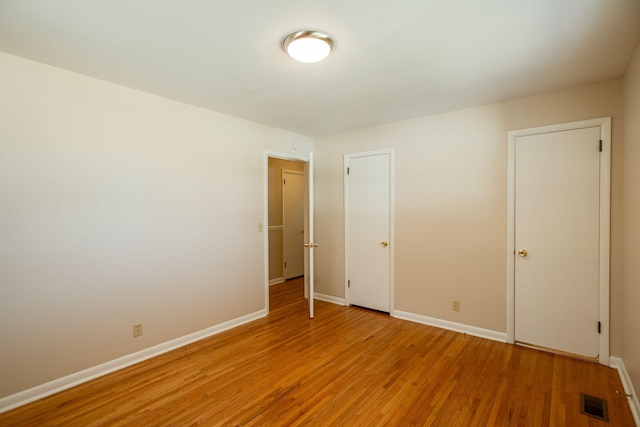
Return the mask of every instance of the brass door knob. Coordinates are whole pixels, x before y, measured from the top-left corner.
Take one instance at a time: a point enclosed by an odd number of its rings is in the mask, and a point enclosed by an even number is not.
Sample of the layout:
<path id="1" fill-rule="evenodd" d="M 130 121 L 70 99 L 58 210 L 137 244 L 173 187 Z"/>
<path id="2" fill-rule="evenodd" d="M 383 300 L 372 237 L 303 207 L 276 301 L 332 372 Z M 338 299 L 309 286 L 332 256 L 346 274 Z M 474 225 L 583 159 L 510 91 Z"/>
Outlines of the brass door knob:
<path id="1" fill-rule="evenodd" d="M 518 255 L 522 257 L 526 257 L 528 253 L 527 252 L 525 249 L 521 249 L 520 251 L 519 249 Z"/>
<path id="2" fill-rule="evenodd" d="M 388 246 L 388 242 L 386 241 L 382 241 L 380 244 L 384 247 L 387 247 Z"/>

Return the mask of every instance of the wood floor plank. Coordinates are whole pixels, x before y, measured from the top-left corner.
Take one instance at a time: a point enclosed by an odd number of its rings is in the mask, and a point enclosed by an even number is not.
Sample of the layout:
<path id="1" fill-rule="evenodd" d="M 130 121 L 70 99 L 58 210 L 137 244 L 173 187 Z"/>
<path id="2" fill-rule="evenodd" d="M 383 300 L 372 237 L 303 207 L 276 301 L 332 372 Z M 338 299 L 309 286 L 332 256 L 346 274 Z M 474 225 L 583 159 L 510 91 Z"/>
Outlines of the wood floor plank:
<path id="1" fill-rule="evenodd" d="M 385 314 L 354 307 L 342 307 L 317 301 L 315 319 L 308 319 L 301 279 L 271 286 L 270 313 L 268 317 L 219 334 L 0 415 L 0 426 L 198 425 L 287 426 L 319 425 L 454 426 L 634 426 L 627 399 L 615 393 L 623 388 L 615 370 L 600 365 L 391 318 Z M 611 423 L 606 423 L 579 413 L 579 392 L 608 399 Z"/>

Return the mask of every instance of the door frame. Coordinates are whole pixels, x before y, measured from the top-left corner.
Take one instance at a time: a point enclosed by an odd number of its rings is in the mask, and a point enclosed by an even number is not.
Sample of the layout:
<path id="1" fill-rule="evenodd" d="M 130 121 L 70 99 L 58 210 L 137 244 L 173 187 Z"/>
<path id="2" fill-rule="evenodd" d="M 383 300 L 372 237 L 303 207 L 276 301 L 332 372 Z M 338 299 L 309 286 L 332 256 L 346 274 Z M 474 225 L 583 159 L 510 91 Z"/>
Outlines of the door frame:
<path id="1" fill-rule="evenodd" d="M 345 153 L 343 162 L 344 204 L 344 218 L 345 272 L 344 282 L 345 296 L 345 305 L 350 307 L 350 290 L 348 284 L 350 275 L 349 254 L 350 247 L 349 242 L 349 190 L 347 169 L 350 159 L 354 158 L 385 154 L 389 154 L 389 201 L 390 207 L 389 230 L 389 313 L 391 317 L 395 317 L 394 292 L 395 237 L 395 171 L 394 148 L 346 154 Z"/>
<path id="2" fill-rule="evenodd" d="M 304 155 L 299 155 L 269 150 L 264 150 L 263 159 L 263 221 L 260 228 L 263 234 L 263 248 L 264 256 L 263 263 L 265 308 L 268 315 L 270 311 L 269 300 L 269 247 L 268 216 L 269 188 L 268 184 L 269 162 L 269 158 L 273 158 L 292 161 L 297 161 L 305 164 L 305 170 L 310 163 L 312 154 Z M 310 234 L 309 220 L 310 212 L 308 212 L 309 200 L 309 185 L 305 185 L 305 219 L 304 228 L 305 242 L 307 242 Z M 305 293 L 305 297 L 312 298 L 313 296 L 309 294 L 310 279 L 309 277 L 307 255 L 310 251 L 305 251 L 305 274 L 304 279 Z M 305 172 L 305 180 L 314 179 Z"/>
<path id="3" fill-rule="evenodd" d="M 600 181 L 599 186 L 600 202 L 599 215 L 600 223 L 599 248 L 598 313 L 601 324 L 601 332 L 599 336 L 599 363 L 608 366 L 610 357 L 609 347 L 610 329 L 609 307 L 610 295 L 610 193 L 611 171 L 611 117 L 593 119 L 512 131 L 508 131 L 508 176 L 507 199 L 508 203 L 507 224 L 507 343 L 515 343 L 515 189 L 515 147 L 516 137 L 580 129 L 591 127 L 599 127 L 602 144 L 602 151 L 600 155 Z"/>

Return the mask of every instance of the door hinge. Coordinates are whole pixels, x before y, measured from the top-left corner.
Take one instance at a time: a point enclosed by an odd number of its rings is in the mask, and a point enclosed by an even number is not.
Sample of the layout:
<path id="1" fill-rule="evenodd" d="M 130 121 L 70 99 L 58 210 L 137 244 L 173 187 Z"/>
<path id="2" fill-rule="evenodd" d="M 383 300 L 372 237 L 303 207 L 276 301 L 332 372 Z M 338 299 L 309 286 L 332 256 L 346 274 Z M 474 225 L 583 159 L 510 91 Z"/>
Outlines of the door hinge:
<path id="1" fill-rule="evenodd" d="M 286 269 L 287 265 L 286 260 L 284 263 L 284 266 Z"/>
<path id="2" fill-rule="evenodd" d="M 347 167 L 347 174 L 348 176 L 350 172 L 350 168 L 348 167 Z"/>
<path id="3" fill-rule="evenodd" d="M 283 185 L 286 185 L 286 179 L 283 179 Z"/>
<path id="4" fill-rule="evenodd" d="M 348 286 L 350 289 L 350 280 L 348 280 Z"/>
<path id="5" fill-rule="evenodd" d="M 600 335 L 601 331 L 601 322 L 599 321 L 597 326 L 598 328 L 598 332 Z"/>
<path id="6" fill-rule="evenodd" d="M 603 142 L 601 139 L 599 142 L 599 151 L 602 152 L 603 150 Z"/>

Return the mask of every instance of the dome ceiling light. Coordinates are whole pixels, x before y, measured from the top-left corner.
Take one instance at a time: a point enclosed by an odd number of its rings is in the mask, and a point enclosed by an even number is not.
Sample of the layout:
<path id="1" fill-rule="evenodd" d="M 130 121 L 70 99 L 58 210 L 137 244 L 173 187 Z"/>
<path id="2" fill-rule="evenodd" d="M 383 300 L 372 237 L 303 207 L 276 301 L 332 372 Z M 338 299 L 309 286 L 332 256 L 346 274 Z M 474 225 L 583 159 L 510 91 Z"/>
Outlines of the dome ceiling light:
<path id="1" fill-rule="evenodd" d="M 335 43 L 332 37 L 324 33 L 313 30 L 304 30 L 291 33 L 284 38 L 282 45 L 283 50 L 289 54 L 294 60 L 305 63 L 313 63 L 318 62 L 324 59 L 329 55 L 333 48 Z"/>

